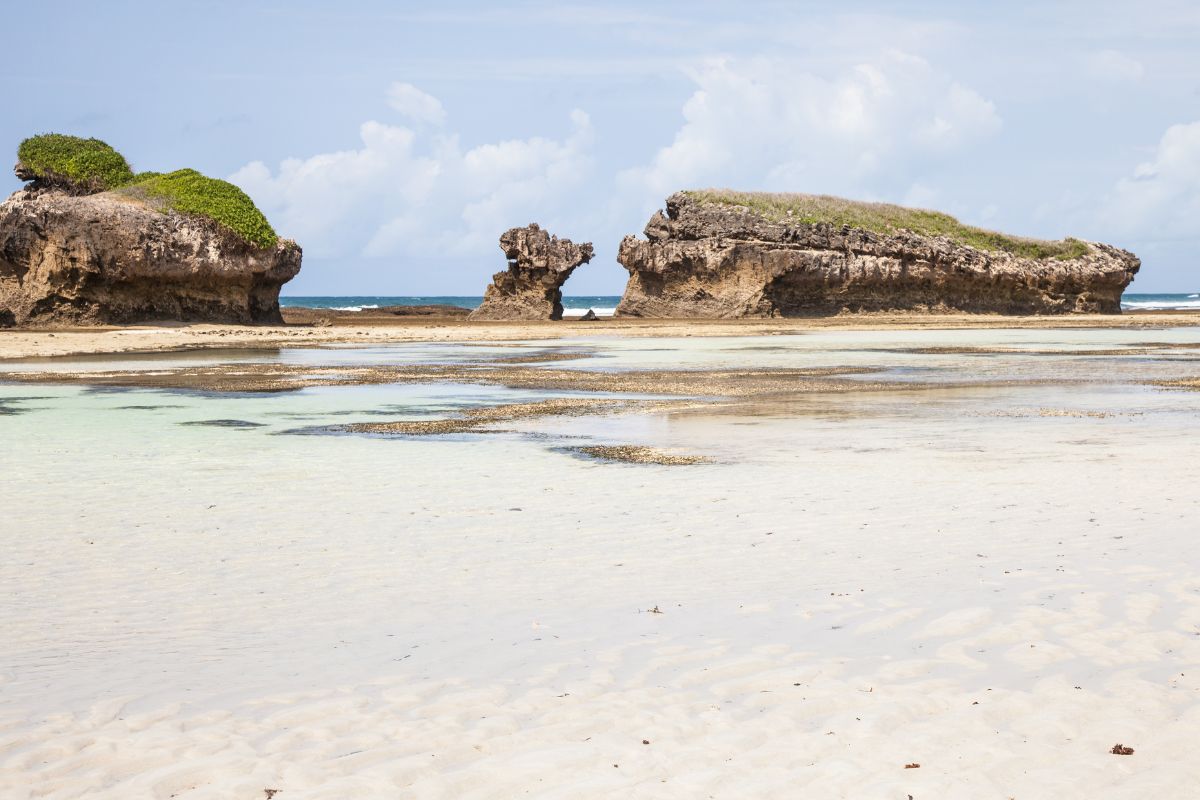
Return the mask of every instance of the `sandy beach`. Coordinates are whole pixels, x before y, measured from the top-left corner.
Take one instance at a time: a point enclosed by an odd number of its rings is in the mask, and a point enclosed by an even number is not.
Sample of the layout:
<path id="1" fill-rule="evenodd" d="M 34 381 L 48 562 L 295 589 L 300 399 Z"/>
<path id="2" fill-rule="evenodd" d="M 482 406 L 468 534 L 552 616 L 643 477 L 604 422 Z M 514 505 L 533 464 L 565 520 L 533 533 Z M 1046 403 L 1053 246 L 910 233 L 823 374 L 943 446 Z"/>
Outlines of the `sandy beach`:
<path id="1" fill-rule="evenodd" d="M 0 304 L 0 800 L 1198 800 L 1200 792 L 1200 308 L 1200 2 L 958 3 L 409 2 L 66 2 L 0 4 L 11 52 L 0 76 L 9 98 L 1 117 Z"/>
<path id="2" fill-rule="evenodd" d="M 882 313 L 804 318 L 712 320 L 608 319 L 592 322 L 569 320 L 537 322 L 468 322 L 460 317 L 423 317 L 399 318 L 389 315 L 284 308 L 285 320 L 292 324 L 281 326 L 255 326 L 183 324 L 6 331 L 0 339 L 0 359 L 115 353 L 150 352 L 189 348 L 307 346 L 334 344 L 379 344 L 393 342 L 472 342 L 541 340 L 583 336 L 642 337 L 681 336 L 760 336 L 835 329 L 845 330 L 1037 328 L 1054 329 L 1153 329 L 1200 325 L 1200 311 L 1154 311 L 1127 313 L 1118 316 L 1079 315 L 1027 317 L 998 315 Z"/>
<path id="3" fill-rule="evenodd" d="M 0 493 L 11 538 L 0 573 L 6 652 L 0 664 L 0 796 L 16 798 L 676 797 L 1171 798 L 1200 779 L 1189 745 L 1200 730 L 1200 588 L 1193 523 L 1200 511 L 1200 444 L 1185 434 L 1200 418 L 1200 317 L 1157 315 L 1043 319 L 894 317 L 725 323 L 621 322 L 504 325 L 430 321 L 309 328 L 188 327 L 6 333 L 0 340 L 0 417 L 9 476 Z"/>

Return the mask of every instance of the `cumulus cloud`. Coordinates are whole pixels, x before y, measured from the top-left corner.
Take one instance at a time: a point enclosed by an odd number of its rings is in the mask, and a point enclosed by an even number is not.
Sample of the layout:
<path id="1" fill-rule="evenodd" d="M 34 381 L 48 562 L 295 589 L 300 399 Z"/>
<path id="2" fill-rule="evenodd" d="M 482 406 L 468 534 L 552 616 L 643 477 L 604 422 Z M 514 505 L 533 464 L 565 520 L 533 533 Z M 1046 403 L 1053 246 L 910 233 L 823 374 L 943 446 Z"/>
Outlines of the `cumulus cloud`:
<path id="1" fill-rule="evenodd" d="M 999 130 L 1000 119 L 992 103 L 915 56 L 893 51 L 838 75 L 824 76 L 805 71 L 791 60 L 776 58 L 710 60 L 691 75 L 697 87 L 683 107 L 684 122 L 670 144 L 658 151 L 648 166 L 625 171 L 619 179 L 625 188 L 653 201 L 681 187 L 735 184 L 746 188 L 871 194 L 870 189 L 891 182 L 901 194 L 926 162 L 939 159 Z"/>
<path id="2" fill-rule="evenodd" d="M 275 171 L 260 161 L 248 164 L 229 177 L 255 199 L 283 234 L 298 239 L 312 257 L 473 256 L 492 257 L 499 231 L 535 220 L 554 226 L 569 203 L 565 200 L 583 186 L 591 167 L 592 129 L 588 115 L 578 109 L 570 114 L 570 132 L 562 139 L 531 137 L 463 147 L 457 135 L 368 121 L 360 126 L 357 148 L 284 160 Z M 409 104 L 407 109 L 442 109 L 436 99 L 425 95 L 432 103 Z"/>
<path id="3" fill-rule="evenodd" d="M 389 88 L 387 98 L 388 104 L 397 111 L 415 121 L 439 125 L 444 123 L 446 114 L 442 104 L 437 98 L 426 93 L 409 83 L 395 82 Z"/>
<path id="4" fill-rule="evenodd" d="M 1132 175 L 1119 181 L 1105 203 L 1101 216 L 1103 226 L 1108 230 L 1141 238 L 1198 238 L 1197 220 L 1200 216 L 1200 121 L 1170 126 L 1159 141 L 1153 158 L 1137 166 Z"/>

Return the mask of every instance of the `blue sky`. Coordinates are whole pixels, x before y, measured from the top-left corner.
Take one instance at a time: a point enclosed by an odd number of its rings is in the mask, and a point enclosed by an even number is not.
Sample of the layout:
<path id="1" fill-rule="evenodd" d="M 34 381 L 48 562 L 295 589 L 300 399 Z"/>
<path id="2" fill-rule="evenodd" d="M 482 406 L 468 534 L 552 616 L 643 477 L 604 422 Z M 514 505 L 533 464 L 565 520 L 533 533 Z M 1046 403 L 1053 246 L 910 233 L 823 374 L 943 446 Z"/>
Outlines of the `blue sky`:
<path id="1" fill-rule="evenodd" d="M 971 223 L 1033 236 L 1075 235 L 1131 248 L 1145 263 L 1132 291 L 1198 291 L 1200 281 L 1200 3 L 1146 2 L 603 3 L 165 2 L 5 3 L 0 24 L 14 44 L 0 69 L 6 111 L 0 118 L 0 140 L 12 149 L 31 132 L 54 131 L 101 137 L 120 149 L 138 170 L 191 166 L 245 187 L 282 234 L 305 245 L 304 269 L 284 294 L 477 294 L 504 261 L 495 241 L 504 228 L 536 220 L 562 236 L 595 242 L 597 256 L 566 286 L 569 294 L 620 293 L 626 275 L 613 258 L 622 235 L 640 232 L 649 214 L 675 188 L 714 186 L 827 193 L 938 208 Z M 8 174 L 0 191 L 19 188 Z"/>

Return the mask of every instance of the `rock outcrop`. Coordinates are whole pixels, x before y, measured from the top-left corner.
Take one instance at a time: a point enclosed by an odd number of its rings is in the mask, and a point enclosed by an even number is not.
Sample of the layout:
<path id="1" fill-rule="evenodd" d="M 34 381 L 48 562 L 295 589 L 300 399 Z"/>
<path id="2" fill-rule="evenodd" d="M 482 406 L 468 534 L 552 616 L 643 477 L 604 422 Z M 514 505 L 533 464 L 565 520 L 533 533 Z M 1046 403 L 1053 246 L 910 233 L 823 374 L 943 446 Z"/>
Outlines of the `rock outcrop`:
<path id="1" fill-rule="evenodd" d="M 629 271 L 629 280 L 616 315 L 640 317 L 717 318 L 824 315 L 847 311 L 907 310 L 1045 314 L 1076 312 L 1120 313 L 1120 296 L 1141 265 L 1132 253 L 1107 245 L 1070 240 L 1053 244 L 1022 240 L 958 226 L 969 233 L 1027 246 L 1056 246 L 1061 252 L 1051 257 L 1033 257 L 972 246 L 943 235 L 920 235 L 901 228 L 885 234 L 849 225 L 795 221 L 742 204 L 706 201 L 703 194 L 678 193 L 667 199 L 667 213 L 656 212 L 645 229 L 646 241 L 628 235 L 621 244 L 617 260 Z M 736 195 L 741 198 L 765 197 L 776 205 L 761 204 L 775 212 L 790 195 Z M 861 208 L 887 209 L 915 216 L 933 213 L 857 204 Z M 936 214 L 939 223 L 956 220 Z M 814 198 L 852 206 L 848 201 Z"/>
<path id="2" fill-rule="evenodd" d="M 281 286 L 299 272 L 302 252 L 296 243 L 282 239 L 270 247 L 256 246 L 229 229 L 206 217 L 162 209 L 144 198 L 112 191 L 86 193 L 78 187 L 39 180 L 0 203 L 0 325 L 62 325 L 127 323 L 156 320 L 205 321 L 240 323 L 281 323 L 278 299 Z M 17 175 L 29 181 L 36 176 L 18 164 Z"/>
<path id="3" fill-rule="evenodd" d="M 510 229 L 500 236 L 500 246 L 509 262 L 507 270 L 494 274 L 492 283 L 487 287 L 482 304 L 468 318 L 474 320 L 560 320 L 563 314 L 561 287 L 574 270 L 592 258 L 593 248 L 591 243 L 576 244 L 569 240 L 552 236 L 535 223 L 524 227 Z"/>

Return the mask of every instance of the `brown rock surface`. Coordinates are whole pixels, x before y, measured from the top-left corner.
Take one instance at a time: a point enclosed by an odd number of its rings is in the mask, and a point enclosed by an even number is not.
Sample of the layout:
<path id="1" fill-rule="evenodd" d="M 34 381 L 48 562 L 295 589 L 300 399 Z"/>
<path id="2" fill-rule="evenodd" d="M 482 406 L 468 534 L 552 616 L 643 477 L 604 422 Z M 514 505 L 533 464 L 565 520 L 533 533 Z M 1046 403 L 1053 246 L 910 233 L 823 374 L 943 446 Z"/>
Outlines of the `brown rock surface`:
<path id="1" fill-rule="evenodd" d="M 258 248 L 211 220 L 173 212 L 163 213 L 130 197 L 107 192 L 84 195 L 36 183 L 11 195 L 0 207 L 0 325 L 64 325 L 125 323 L 156 320 L 281 323 L 278 298 L 281 285 L 299 273 L 302 252 L 294 242 L 282 240 L 273 248 Z"/>
<path id="2" fill-rule="evenodd" d="M 1048 314 L 1078 312 L 1120 313 L 1120 296 L 1141 265 L 1135 255 L 1108 245 L 1087 242 L 1084 255 L 1067 259 L 1021 257 L 1005 251 L 981 250 L 941 236 L 921 236 L 902 229 L 890 234 L 825 223 L 774 221 L 747 207 L 699 201 L 681 192 L 668 198 L 666 214 L 656 212 L 645 228 L 646 241 L 628 235 L 621 243 L 618 259 L 630 276 L 616 316 L 697 318 L 774 317 L 834 314 L 843 311 L 911 310 L 941 312 L 961 311 L 1012 314 Z"/>
<path id="3" fill-rule="evenodd" d="M 470 314 L 470 309 L 454 305 L 428 304 L 411 306 L 384 306 L 377 308 L 364 308 L 360 311 L 326 308 L 312 308 L 282 305 L 281 312 L 285 323 L 302 325 L 365 326 L 381 326 L 394 325 L 407 319 L 417 318 L 451 320 L 460 320 Z"/>
<path id="4" fill-rule="evenodd" d="M 471 320 L 560 320 L 563 313 L 561 287 L 576 267 L 590 261 L 594 251 L 591 243 L 578 244 L 551 235 L 534 223 L 525 227 L 508 229 L 500 238 L 500 246 L 509 262 L 507 270 L 496 273 L 486 290 L 482 304 L 469 315 Z"/>

